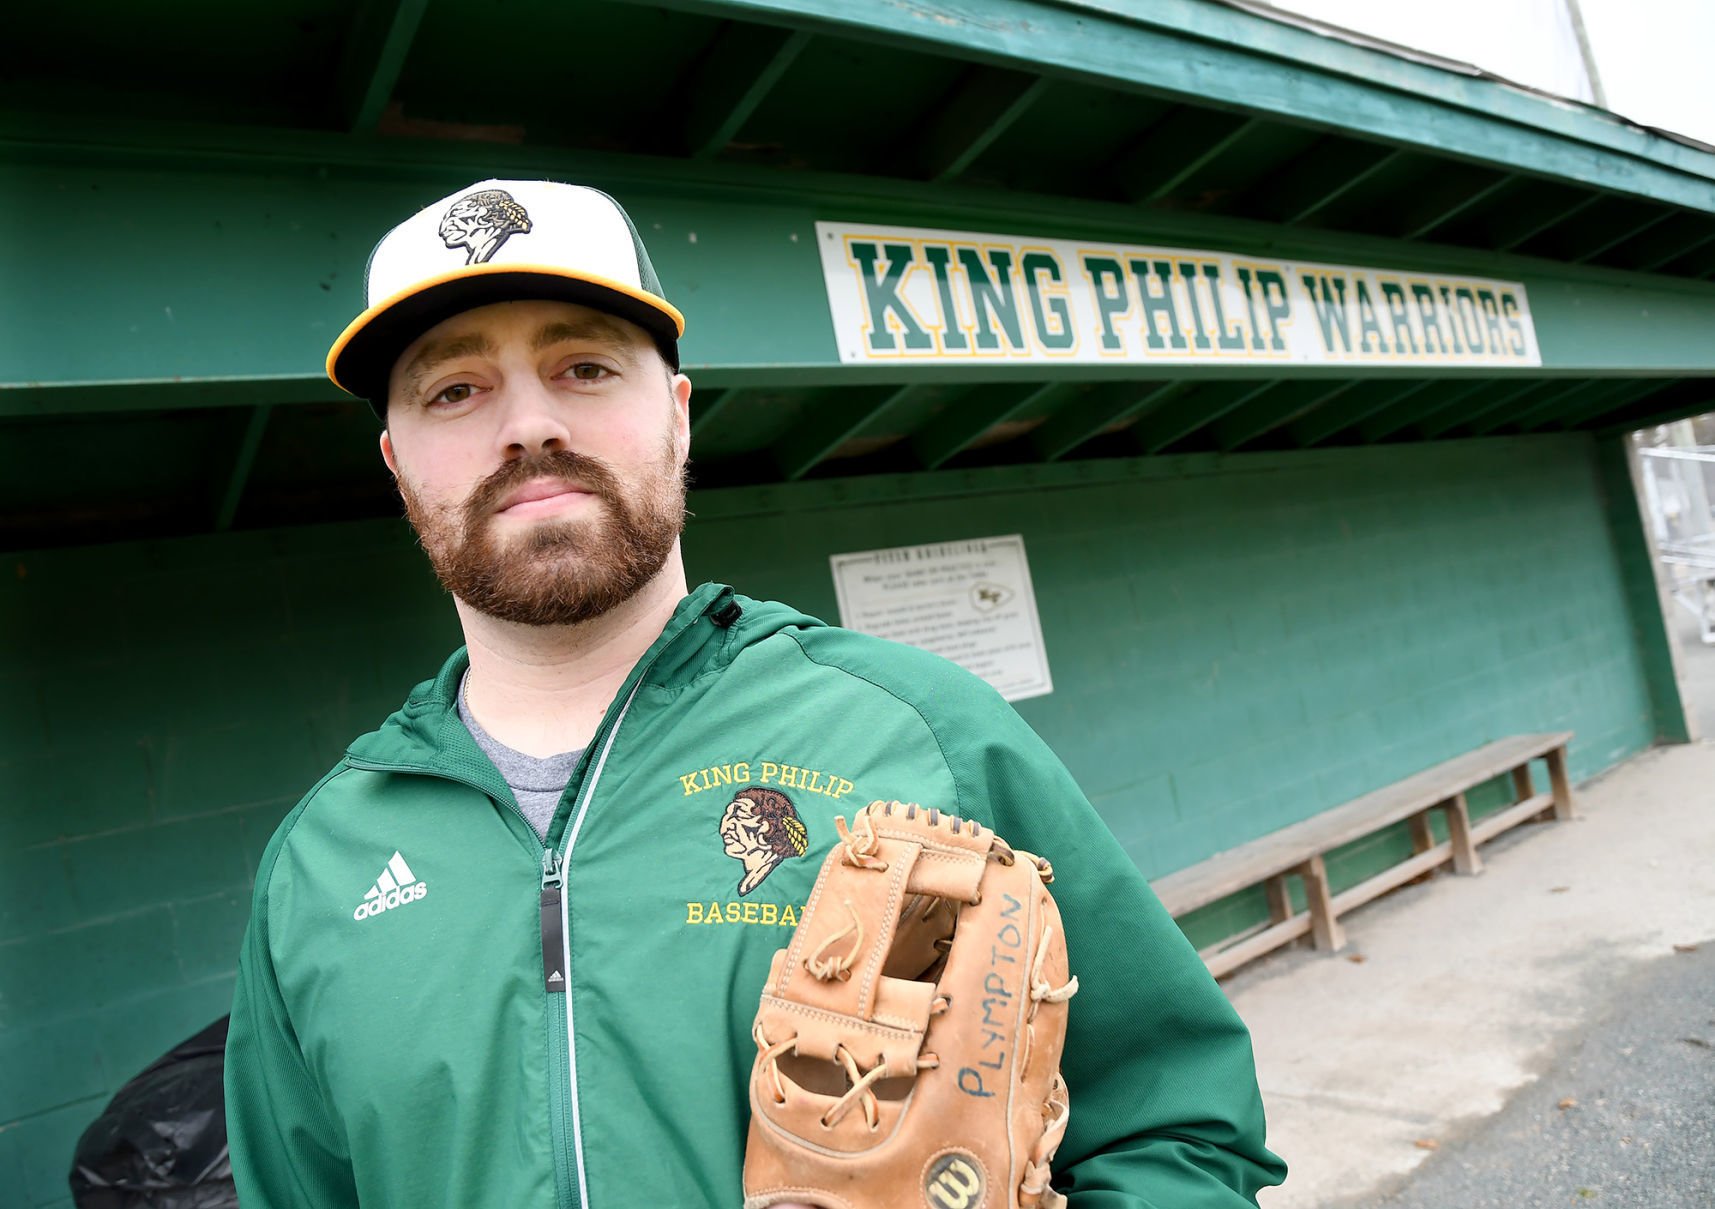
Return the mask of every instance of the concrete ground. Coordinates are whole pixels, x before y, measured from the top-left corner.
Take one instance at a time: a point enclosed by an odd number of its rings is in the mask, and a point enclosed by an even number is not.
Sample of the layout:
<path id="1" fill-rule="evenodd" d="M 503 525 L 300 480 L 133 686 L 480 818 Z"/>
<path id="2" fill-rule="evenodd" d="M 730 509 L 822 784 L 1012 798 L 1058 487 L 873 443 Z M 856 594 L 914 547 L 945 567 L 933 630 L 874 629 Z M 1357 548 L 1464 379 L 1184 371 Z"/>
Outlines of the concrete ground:
<path id="1" fill-rule="evenodd" d="M 1567 1131 L 1531 1130 L 1530 1117 L 1573 1113 L 1609 1146 L 1621 1145 L 1593 1115 L 1611 1073 L 1632 1068 L 1624 1037 L 1670 1030 L 1715 1043 L 1715 963 L 1699 955 L 1715 949 L 1715 741 L 1648 751 L 1579 790 L 1574 822 L 1519 827 L 1484 847 L 1486 871 L 1473 879 L 1443 873 L 1345 916 L 1349 947 L 1338 955 L 1294 949 L 1254 963 L 1225 982 L 1229 995 L 1253 1032 L 1272 1145 L 1293 1169 L 1285 1186 L 1263 1193 L 1262 1209 L 1334 1209 L 1338 1207 L 1610 1204 L 1659 1208 L 1715 1202 L 1603 1197 L 1603 1186 L 1620 1187 L 1624 1161 L 1595 1176 L 1557 1170 L 1550 1148 L 1579 1149 Z M 1704 1058 L 1680 1098 L 1692 1108 L 1662 1107 L 1654 1120 L 1699 1113 L 1707 1137 L 1715 1056 L 1678 1037 L 1652 1060 L 1661 1071 Z M 1474 1181 L 1498 1189 L 1497 1160 L 1536 1175 L 1533 1193 L 1493 1201 L 1454 1177 L 1452 1199 L 1411 1199 L 1447 1170 L 1483 1173 Z M 1694 627 L 1684 651 L 1688 684 L 1715 725 L 1715 649 L 1697 644 Z M 1677 1020 L 1670 984 L 1706 1013 L 1702 1023 Z M 1708 1149 L 1699 1148 L 1686 1172 L 1709 1169 Z M 1578 1106 L 1548 1109 L 1570 1096 Z"/>

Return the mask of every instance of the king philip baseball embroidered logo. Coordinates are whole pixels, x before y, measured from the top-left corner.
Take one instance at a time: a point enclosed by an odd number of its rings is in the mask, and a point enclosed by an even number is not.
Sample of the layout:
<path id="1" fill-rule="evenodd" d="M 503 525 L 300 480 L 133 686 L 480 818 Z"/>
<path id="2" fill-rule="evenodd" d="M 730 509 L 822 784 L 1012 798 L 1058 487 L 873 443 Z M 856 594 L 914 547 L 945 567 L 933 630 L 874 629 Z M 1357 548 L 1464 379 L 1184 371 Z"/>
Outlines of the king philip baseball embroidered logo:
<path id="1" fill-rule="evenodd" d="M 467 250 L 466 265 L 488 263 L 511 235 L 530 233 L 532 226 L 527 210 L 505 190 L 491 189 L 470 193 L 453 203 L 440 224 L 439 233 L 446 246 L 454 251 L 461 247 Z"/>
<path id="2" fill-rule="evenodd" d="M 718 828 L 724 851 L 743 865 L 744 871 L 738 885 L 738 892 L 742 897 L 757 888 L 784 860 L 803 856 L 807 849 L 807 831 L 792 802 L 782 791 L 751 785 L 737 792 L 722 814 Z"/>
<path id="3" fill-rule="evenodd" d="M 368 889 L 363 900 L 353 912 L 353 918 L 359 922 L 388 910 L 408 905 L 427 896 L 427 883 L 417 878 L 398 850 L 389 859 L 373 885 Z"/>

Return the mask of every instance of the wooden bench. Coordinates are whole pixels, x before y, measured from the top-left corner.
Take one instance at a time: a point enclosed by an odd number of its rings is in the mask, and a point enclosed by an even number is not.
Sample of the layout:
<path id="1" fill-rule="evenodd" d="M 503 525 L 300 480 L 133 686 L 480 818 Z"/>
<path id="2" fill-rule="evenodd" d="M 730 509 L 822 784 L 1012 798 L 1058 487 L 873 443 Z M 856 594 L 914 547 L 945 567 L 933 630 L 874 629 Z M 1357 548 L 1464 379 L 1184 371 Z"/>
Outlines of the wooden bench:
<path id="1" fill-rule="evenodd" d="M 1477 844 L 1532 818 L 1563 820 L 1573 818 L 1573 805 L 1564 752 L 1571 732 L 1514 736 L 1502 739 L 1152 882 L 1152 888 L 1175 918 L 1260 883 L 1266 888 L 1271 921 L 1259 931 L 1224 941 L 1200 953 L 1217 977 L 1256 957 L 1310 934 L 1317 948 L 1336 951 L 1345 945 L 1339 915 L 1450 862 L 1458 873 L 1472 875 L 1483 869 Z M 1325 864 L 1327 853 L 1403 820 L 1409 823 L 1415 855 L 1336 895 L 1330 891 Z M 1473 787 L 1508 773 L 1511 777 L 1515 803 L 1472 823 L 1465 795 Z M 1546 758 L 1551 785 L 1547 792 L 1536 793 L 1528 764 L 1536 758 Z M 1301 877 L 1308 909 L 1294 913 L 1287 878 Z M 1430 825 L 1430 813 L 1439 810 L 1445 815 L 1449 840 L 1436 844 Z"/>

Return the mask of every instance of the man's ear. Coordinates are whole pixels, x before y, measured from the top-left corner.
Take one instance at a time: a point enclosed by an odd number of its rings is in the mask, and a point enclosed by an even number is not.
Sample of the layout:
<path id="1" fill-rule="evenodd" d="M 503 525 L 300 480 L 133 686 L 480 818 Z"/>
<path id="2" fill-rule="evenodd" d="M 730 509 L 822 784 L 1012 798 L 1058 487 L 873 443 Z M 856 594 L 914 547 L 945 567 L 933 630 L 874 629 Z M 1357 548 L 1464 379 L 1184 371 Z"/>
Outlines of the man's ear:
<path id="1" fill-rule="evenodd" d="M 681 373 L 675 373 L 671 380 L 671 392 L 674 402 L 676 442 L 679 451 L 681 464 L 688 460 L 690 443 L 690 400 L 692 392 L 692 384 L 689 378 Z"/>
<path id="2" fill-rule="evenodd" d="M 382 457 L 385 464 L 394 477 L 398 478 L 398 467 L 389 432 L 385 429 L 380 433 L 379 444 Z"/>

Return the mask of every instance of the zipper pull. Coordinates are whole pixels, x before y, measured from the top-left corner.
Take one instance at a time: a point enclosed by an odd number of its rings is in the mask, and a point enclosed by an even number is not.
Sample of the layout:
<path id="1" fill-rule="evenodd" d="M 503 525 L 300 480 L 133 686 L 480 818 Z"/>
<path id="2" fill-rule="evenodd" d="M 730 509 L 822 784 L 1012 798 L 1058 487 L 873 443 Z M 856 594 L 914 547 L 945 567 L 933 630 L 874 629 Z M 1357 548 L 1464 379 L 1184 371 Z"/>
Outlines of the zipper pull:
<path id="1" fill-rule="evenodd" d="M 540 912 L 544 983 L 545 991 L 552 993 L 564 993 L 567 985 L 563 966 L 565 949 L 561 910 L 562 892 L 562 872 L 558 854 L 550 847 L 544 849 L 540 904 Z"/>

